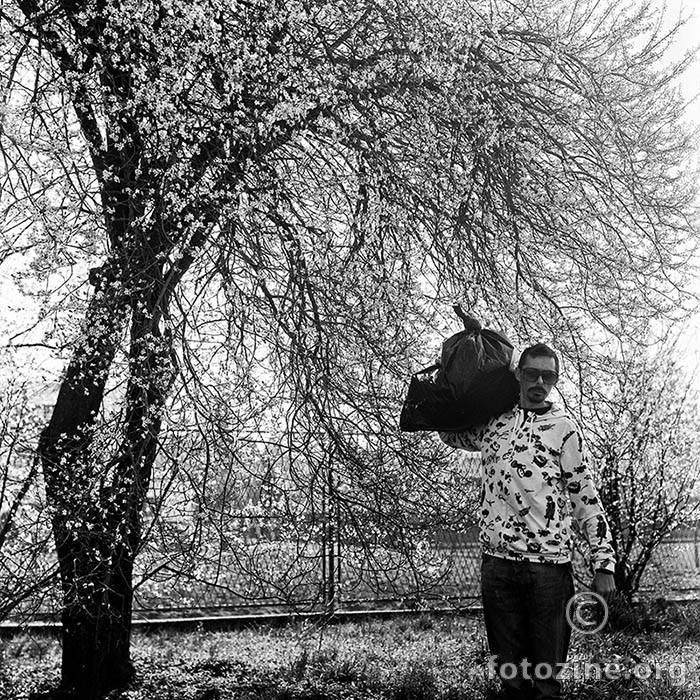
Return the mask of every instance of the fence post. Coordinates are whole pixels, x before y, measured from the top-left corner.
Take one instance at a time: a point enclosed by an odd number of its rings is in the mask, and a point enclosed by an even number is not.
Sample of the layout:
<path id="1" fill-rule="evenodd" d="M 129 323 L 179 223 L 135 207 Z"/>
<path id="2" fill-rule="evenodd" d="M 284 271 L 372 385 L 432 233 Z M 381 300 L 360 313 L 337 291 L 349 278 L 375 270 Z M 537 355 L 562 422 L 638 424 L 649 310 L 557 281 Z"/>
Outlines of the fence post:
<path id="1" fill-rule="evenodd" d="M 333 466 L 333 450 L 331 449 L 328 456 L 328 462 L 325 477 L 322 481 L 322 496 L 321 511 L 322 525 L 321 556 L 321 568 L 323 601 L 325 614 L 330 617 L 335 614 L 340 602 L 340 581 L 341 573 L 340 554 L 341 550 L 340 535 L 341 531 L 340 522 L 340 510 L 336 496 L 335 477 Z"/>
<path id="2" fill-rule="evenodd" d="M 335 612 L 336 606 L 336 570 L 335 547 L 336 532 L 335 531 L 335 511 L 336 505 L 334 495 L 333 470 L 332 455 L 330 455 L 327 473 L 328 499 L 327 537 L 328 577 L 328 590 L 327 613 L 332 616 Z"/>
<path id="3" fill-rule="evenodd" d="M 321 587 L 322 601 L 324 606 L 324 610 L 327 611 L 328 605 L 328 584 L 327 535 L 327 484 L 325 480 L 322 480 L 321 489 L 321 550 L 320 554 L 321 566 Z"/>
<path id="4" fill-rule="evenodd" d="M 341 511 L 339 499 L 336 497 L 337 490 L 334 489 L 334 498 L 336 519 L 335 517 L 336 525 L 335 529 L 336 535 L 336 567 L 335 574 L 336 578 L 335 593 L 336 607 L 340 607 L 341 603 L 342 587 L 341 580 L 341 566 L 342 562 L 341 555 L 341 539 L 342 535 L 341 522 Z"/>

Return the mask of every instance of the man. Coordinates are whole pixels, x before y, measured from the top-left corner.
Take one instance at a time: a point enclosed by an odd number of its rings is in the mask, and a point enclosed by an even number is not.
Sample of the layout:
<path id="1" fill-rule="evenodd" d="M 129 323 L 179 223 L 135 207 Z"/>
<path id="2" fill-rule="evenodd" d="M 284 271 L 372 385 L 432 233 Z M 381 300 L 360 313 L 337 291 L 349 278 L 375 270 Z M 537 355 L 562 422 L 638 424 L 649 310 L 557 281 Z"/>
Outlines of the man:
<path id="1" fill-rule="evenodd" d="M 566 618 L 566 604 L 574 593 L 571 563 L 572 537 L 572 516 L 590 544 L 594 573 L 592 589 L 607 598 L 615 589 L 613 574 L 615 559 L 609 528 L 594 485 L 579 430 L 563 410 L 546 399 L 559 379 L 559 361 L 556 353 L 544 344 L 535 344 L 522 352 L 515 374 L 519 384 L 519 406 L 474 429 L 455 433 L 440 432 L 441 439 L 450 446 L 482 452 L 482 478 L 480 524 L 482 595 L 487 637 L 501 680 L 501 699 L 561 699 L 561 682 L 556 676 L 566 660 L 571 631 Z"/>

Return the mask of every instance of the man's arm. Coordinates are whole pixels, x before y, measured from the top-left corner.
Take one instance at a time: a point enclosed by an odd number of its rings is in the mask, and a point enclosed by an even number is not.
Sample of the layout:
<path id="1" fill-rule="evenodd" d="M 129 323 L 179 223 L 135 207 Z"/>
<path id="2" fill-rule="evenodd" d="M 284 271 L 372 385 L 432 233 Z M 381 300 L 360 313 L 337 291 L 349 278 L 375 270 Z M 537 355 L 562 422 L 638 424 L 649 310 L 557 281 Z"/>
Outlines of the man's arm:
<path id="1" fill-rule="evenodd" d="M 595 574 L 592 589 L 602 594 L 612 593 L 615 589 L 613 576 L 616 558 L 609 525 L 597 492 L 580 432 L 573 428 L 570 433 L 565 436 L 562 447 L 561 460 L 562 473 L 571 502 L 573 515 L 590 546 L 592 563 Z"/>
<path id="2" fill-rule="evenodd" d="M 473 452 L 477 452 L 481 451 L 481 447 L 485 426 L 478 426 L 475 428 L 458 432 L 453 432 L 439 431 L 438 433 L 441 440 L 447 445 L 455 448 L 462 449 Z"/>

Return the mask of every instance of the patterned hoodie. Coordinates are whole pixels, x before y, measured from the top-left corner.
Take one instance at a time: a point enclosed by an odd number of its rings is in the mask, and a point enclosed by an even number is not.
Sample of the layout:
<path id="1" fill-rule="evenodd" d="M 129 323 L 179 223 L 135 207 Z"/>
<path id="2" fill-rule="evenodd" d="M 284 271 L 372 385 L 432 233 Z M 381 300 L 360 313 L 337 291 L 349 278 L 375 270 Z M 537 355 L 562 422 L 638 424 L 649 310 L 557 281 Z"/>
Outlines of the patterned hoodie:
<path id="1" fill-rule="evenodd" d="M 485 553 L 509 559 L 557 563 L 570 562 L 572 549 L 572 515 L 590 545 L 593 569 L 614 572 L 615 558 L 608 524 L 592 478 L 580 430 L 564 411 L 554 404 L 548 410 L 539 413 L 517 407 L 476 428 L 456 433 L 441 432 L 440 437 L 447 445 L 472 451 L 482 451 L 481 480 L 480 541 Z"/>

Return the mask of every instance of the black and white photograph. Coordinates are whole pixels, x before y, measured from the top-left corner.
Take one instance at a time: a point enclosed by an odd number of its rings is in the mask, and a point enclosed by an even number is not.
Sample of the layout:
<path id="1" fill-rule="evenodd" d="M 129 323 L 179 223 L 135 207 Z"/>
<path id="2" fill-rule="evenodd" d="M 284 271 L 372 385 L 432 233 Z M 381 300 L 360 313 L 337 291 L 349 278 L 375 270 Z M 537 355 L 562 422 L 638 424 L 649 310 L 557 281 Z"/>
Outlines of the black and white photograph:
<path id="1" fill-rule="evenodd" d="M 700 696 L 700 3 L 681 0 L 0 0 L 0 700 L 697 700 Z"/>

